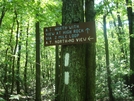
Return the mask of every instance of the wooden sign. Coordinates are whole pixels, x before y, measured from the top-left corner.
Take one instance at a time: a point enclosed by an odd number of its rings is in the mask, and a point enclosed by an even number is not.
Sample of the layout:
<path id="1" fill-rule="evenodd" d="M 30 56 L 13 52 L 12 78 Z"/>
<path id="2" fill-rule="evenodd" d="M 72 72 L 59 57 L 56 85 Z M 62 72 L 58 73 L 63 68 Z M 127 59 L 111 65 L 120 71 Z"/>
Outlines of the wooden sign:
<path id="1" fill-rule="evenodd" d="M 96 35 L 95 26 L 95 22 L 86 22 L 82 23 L 78 23 L 65 25 L 61 26 L 57 26 L 49 27 L 44 28 L 44 44 L 45 46 L 56 45 L 61 45 L 74 44 L 85 43 L 92 42 L 96 42 Z"/>

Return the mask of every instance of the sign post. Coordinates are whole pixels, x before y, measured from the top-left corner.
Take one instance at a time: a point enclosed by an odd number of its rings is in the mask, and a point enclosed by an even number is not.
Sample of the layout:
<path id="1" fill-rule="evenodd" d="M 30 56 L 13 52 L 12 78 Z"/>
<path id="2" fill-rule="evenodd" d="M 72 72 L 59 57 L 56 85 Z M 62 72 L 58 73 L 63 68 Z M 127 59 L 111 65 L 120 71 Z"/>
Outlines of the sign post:
<path id="1" fill-rule="evenodd" d="M 61 45 L 74 44 L 85 43 L 92 42 L 96 42 L 96 37 L 95 26 L 95 22 L 85 22 L 83 23 L 78 23 L 66 25 L 61 26 L 45 27 L 44 30 L 44 44 L 45 46 L 56 45 Z"/>

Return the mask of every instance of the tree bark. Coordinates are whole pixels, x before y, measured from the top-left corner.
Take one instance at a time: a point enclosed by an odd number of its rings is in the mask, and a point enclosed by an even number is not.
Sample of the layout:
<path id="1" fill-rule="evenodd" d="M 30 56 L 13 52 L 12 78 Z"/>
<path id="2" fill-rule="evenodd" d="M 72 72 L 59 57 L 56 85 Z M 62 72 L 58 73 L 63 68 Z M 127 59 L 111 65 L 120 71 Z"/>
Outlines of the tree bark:
<path id="1" fill-rule="evenodd" d="M 107 75 L 107 79 L 109 94 L 109 99 L 110 101 L 114 101 L 113 90 L 112 92 L 111 82 L 112 84 L 111 78 L 111 74 L 109 62 L 109 51 L 108 47 L 109 49 L 108 42 L 107 34 L 106 25 L 106 15 L 103 16 L 104 32 L 104 35 L 105 45 L 106 59 L 106 63 Z"/>
<path id="2" fill-rule="evenodd" d="M 95 43 L 90 43 L 86 44 L 86 54 L 85 52 L 86 56 L 86 60 L 85 58 L 86 62 L 86 68 L 87 76 L 87 80 L 86 83 L 87 81 L 86 89 L 87 87 L 86 91 L 87 89 L 86 94 L 86 101 L 95 101 L 95 79 L 96 63 L 96 52 Z M 95 17 L 94 4 L 94 0 L 85 0 L 85 14 L 86 22 L 93 21 L 95 21 Z"/>
<path id="3" fill-rule="evenodd" d="M 133 73 L 134 71 L 134 15 L 132 9 L 132 1 L 130 0 L 126 0 L 126 4 L 128 5 L 127 10 L 128 19 L 129 23 L 129 28 L 130 42 L 130 69 Z M 134 85 L 134 73 L 130 75 L 130 85 L 132 86 L 130 90 L 133 96 L 134 96 L 134 87 L 131 85 Z"/>
<path id="4" fill-rule="evenodd" d="M 73 45 L 63 45 L 61 48 L 61 53 L 60 78 L 59 84 L 58 97 L 57 101 L 94 101 L 95 99 L 95 95 L 94 97 L 95 91 L 95 50 L 95 45 L 93 44 L 81 44 L 75 45 L 71 44 Z M 83 0 L 63 0 L 62 17 L 62 25 L 74 23 L 84 22 L 84 9 L 83 11 L 84 4 Z M 68 53 L 69 59 L 69 63 L 67 67 L 65 64 L 65 58 Z M 89 13 L 90 11 L 87 11 L 86 16 L 87 22 L 88 20 L 89 22 L 88 18 L 92 17 L 92 14 Z M 64 80 L 65 80 L 67 76 L 66 77 L 67 72 L 69 76 L 69 81 L 67 85 Z M 93 6 L 90 8 L 90 2 L 86 2 L 89 3 L 89 7 L 90 9 L 94 10 L 92 8 Z M 87 4 L 86 8 L 89 10 Z M 92 21 L 93 21 L 94 18 L 91 18 L 92 20 L 89 20 Z M 92 5 L 93 3 L 93 1 L 94 0 L 92 0 Z M 94 17 L 94 14 L 93 16 Z"/>
<path id="5" fill-rule="evenodd" d="M 61 53 L 61 72 L 60 76 L 61 76 L 59 91 L 59 97 L 58 101 L 85 101 L 86 91 L 86 75 L 85 58 L 85 45 L 81 44 L 82 45 L 66 45 L 62 46 Z M 62 25 L 74 23 L 83 22 L 84 21 L 83 8 L 83 0 L 63 0 L 62 17 Z M 64 58 L 66 53 L 70 54 L 69 55 L 69 66 L 67 67 L 64 66 Z M 64 82 L 65 76 L 64 77 L 66 71 L 67 72 L 69 73 L 69 83 L 67 86 Z"/>
<path id="6" fill-rule="evenodd" d="M 41 89 L 40 76 L 40 35 L 39 26 L 39 22 L 37 22 L 36 25 L 36 101 L 41 101 Z"/>
<path id="7" fill-rule="evenodd" d="M 55 101 L 59 101 L 56 99 L 60 99 L 58 97 L 58 92 L 59 88 L 58 90 L 59 84 L 59 79 L 60 81 L 59 74 L 59 69 L 60 71 L 59 66 L 59 45 L 57 45 L 55 51 L 56 56 L 55 54 L 56 59 L 55 57 L 56 61 L 55 68 Z"/>

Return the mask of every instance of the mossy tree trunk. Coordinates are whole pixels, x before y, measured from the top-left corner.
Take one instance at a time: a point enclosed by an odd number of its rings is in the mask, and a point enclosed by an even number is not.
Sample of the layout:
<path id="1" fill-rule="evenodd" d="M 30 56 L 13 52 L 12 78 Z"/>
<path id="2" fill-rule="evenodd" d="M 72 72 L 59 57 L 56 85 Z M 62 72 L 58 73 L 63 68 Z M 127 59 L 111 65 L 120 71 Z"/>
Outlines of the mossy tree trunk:
<path id="1" fill-rule="evenodd" d="M 93 101 L 95 100 L 94 96 L 95 92 L 95 44 L 90 44 L 89 42 L 89 44 L 65 45 L 64 44 L 61 48 L 61 55 L 60 72 L 60 76 L 59 85 L 58 96 L 56 100 L 57 101 Z M 62 25 L 74 23 L 84 22 L 84 0 L 63 0 L 62 17 Z M 65 77 L 65 72 L 68 72 L 69 74 L 69 83 L 67 84 L 64 83 Z M 69 54 L 69 65 L 67 66 L 65 66 L 65 58 L 66 54 Z M 86 17 L 91 17 L 89 13 L 88 11 L 86 14 Z M 89 22 L 88 18 L 85 20 Z M 94 19 L 90 20 L 90 21 L 94 21 L 92 20 Z M 89 10 L 88 8 L 87 10 Z M 90 9 L 90 6 L 89 7 Z"/>

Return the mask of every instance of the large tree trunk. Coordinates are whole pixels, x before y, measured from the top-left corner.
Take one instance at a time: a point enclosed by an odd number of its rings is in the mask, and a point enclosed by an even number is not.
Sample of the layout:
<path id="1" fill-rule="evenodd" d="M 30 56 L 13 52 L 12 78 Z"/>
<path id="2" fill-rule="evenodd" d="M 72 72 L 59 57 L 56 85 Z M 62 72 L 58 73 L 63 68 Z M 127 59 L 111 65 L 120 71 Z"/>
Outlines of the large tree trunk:
<path id="1" fill-rule="evenodd" d="M 85 101 L 86 91 L 86 75 L 85 58 L 85 45 L 81 45 L 83 44 L 79 45 L 66 45 L 62 46 L 61 53 L 62 51 L 61 62 L 61 77 L 59 90 L 59 100 L 57 101 Z M 84 18 L 83 11 L 83 0 L 63 0 L 62 18 L 63 16 L 62 23 L 63 25 L 73 23 L 83 22 Z M 64 64 L 64 58 L 66 54 L 69 54 L 69 63 L 68 67 L 65 67 Z M 65 72 L 67 73 L 68 71 L 69 75 L 69 83 L 67 86 L 64 82 L 65 76 Z"/>
<path id="2" fill-rule="evenodd" d="M 95 101 L 95 79 L 96 63 L 96 54 L 95 43 L 89 43 L 87 44 L 86 45 L 86 54 L 85 52 L 86 58 L 86 66 L 87 76 L 86 80 L 87 78 L 87 82 L 86 89 L 87 87 L 86 97 L 86 101 Z M 95 16 L 94 5 L 94 0 L 85 0 L 85 12 L 86 22 L 93 21 L 95 20 Z"/>
<path id="3" fill-rule="evenodd" d="M 60 77 L 58 95 L 59 96 L 57 100 L 58 101 L 94 101 L 94 97 L 95 91 L 94 92 L 95 82 L 95 49 L 94 45 L 84 44 L 75 45 L 71 44 L 73 45 L 63 45 L 61 49 L 61 58 L 60 73 Z M 62 25 L 74 23 L 84 22 L 83 0 L 63 0 L 62 19 Z M 69 63 L 68 65 L 65 65 L 65 59 L 66 55 L 68 57 Z M 68 83 L 64 81 L 68 78 L 67 77 L 69 78 L 69 82 Z M 90 18 L 92 16 L 86 16 Z M 89 21 L 88 19 L 87 21 Z"/>
<path id="4" fill-rule="evenodd" d="M 127 7 L 128 19 L 129 23 L 129 27 L 130 41 L 130 70 L 134 72 L 134 15 L 132 11 L 132 1 L 130 0 L 126 0 L 127 5 L 130 5 Z M 130 77 L 130 85 L 133 85 L 134 83 L 134 74 L 131 74 Z M 132 87 L 131 90 L 132 95 L 134 96 L 134 87 Z"/>

